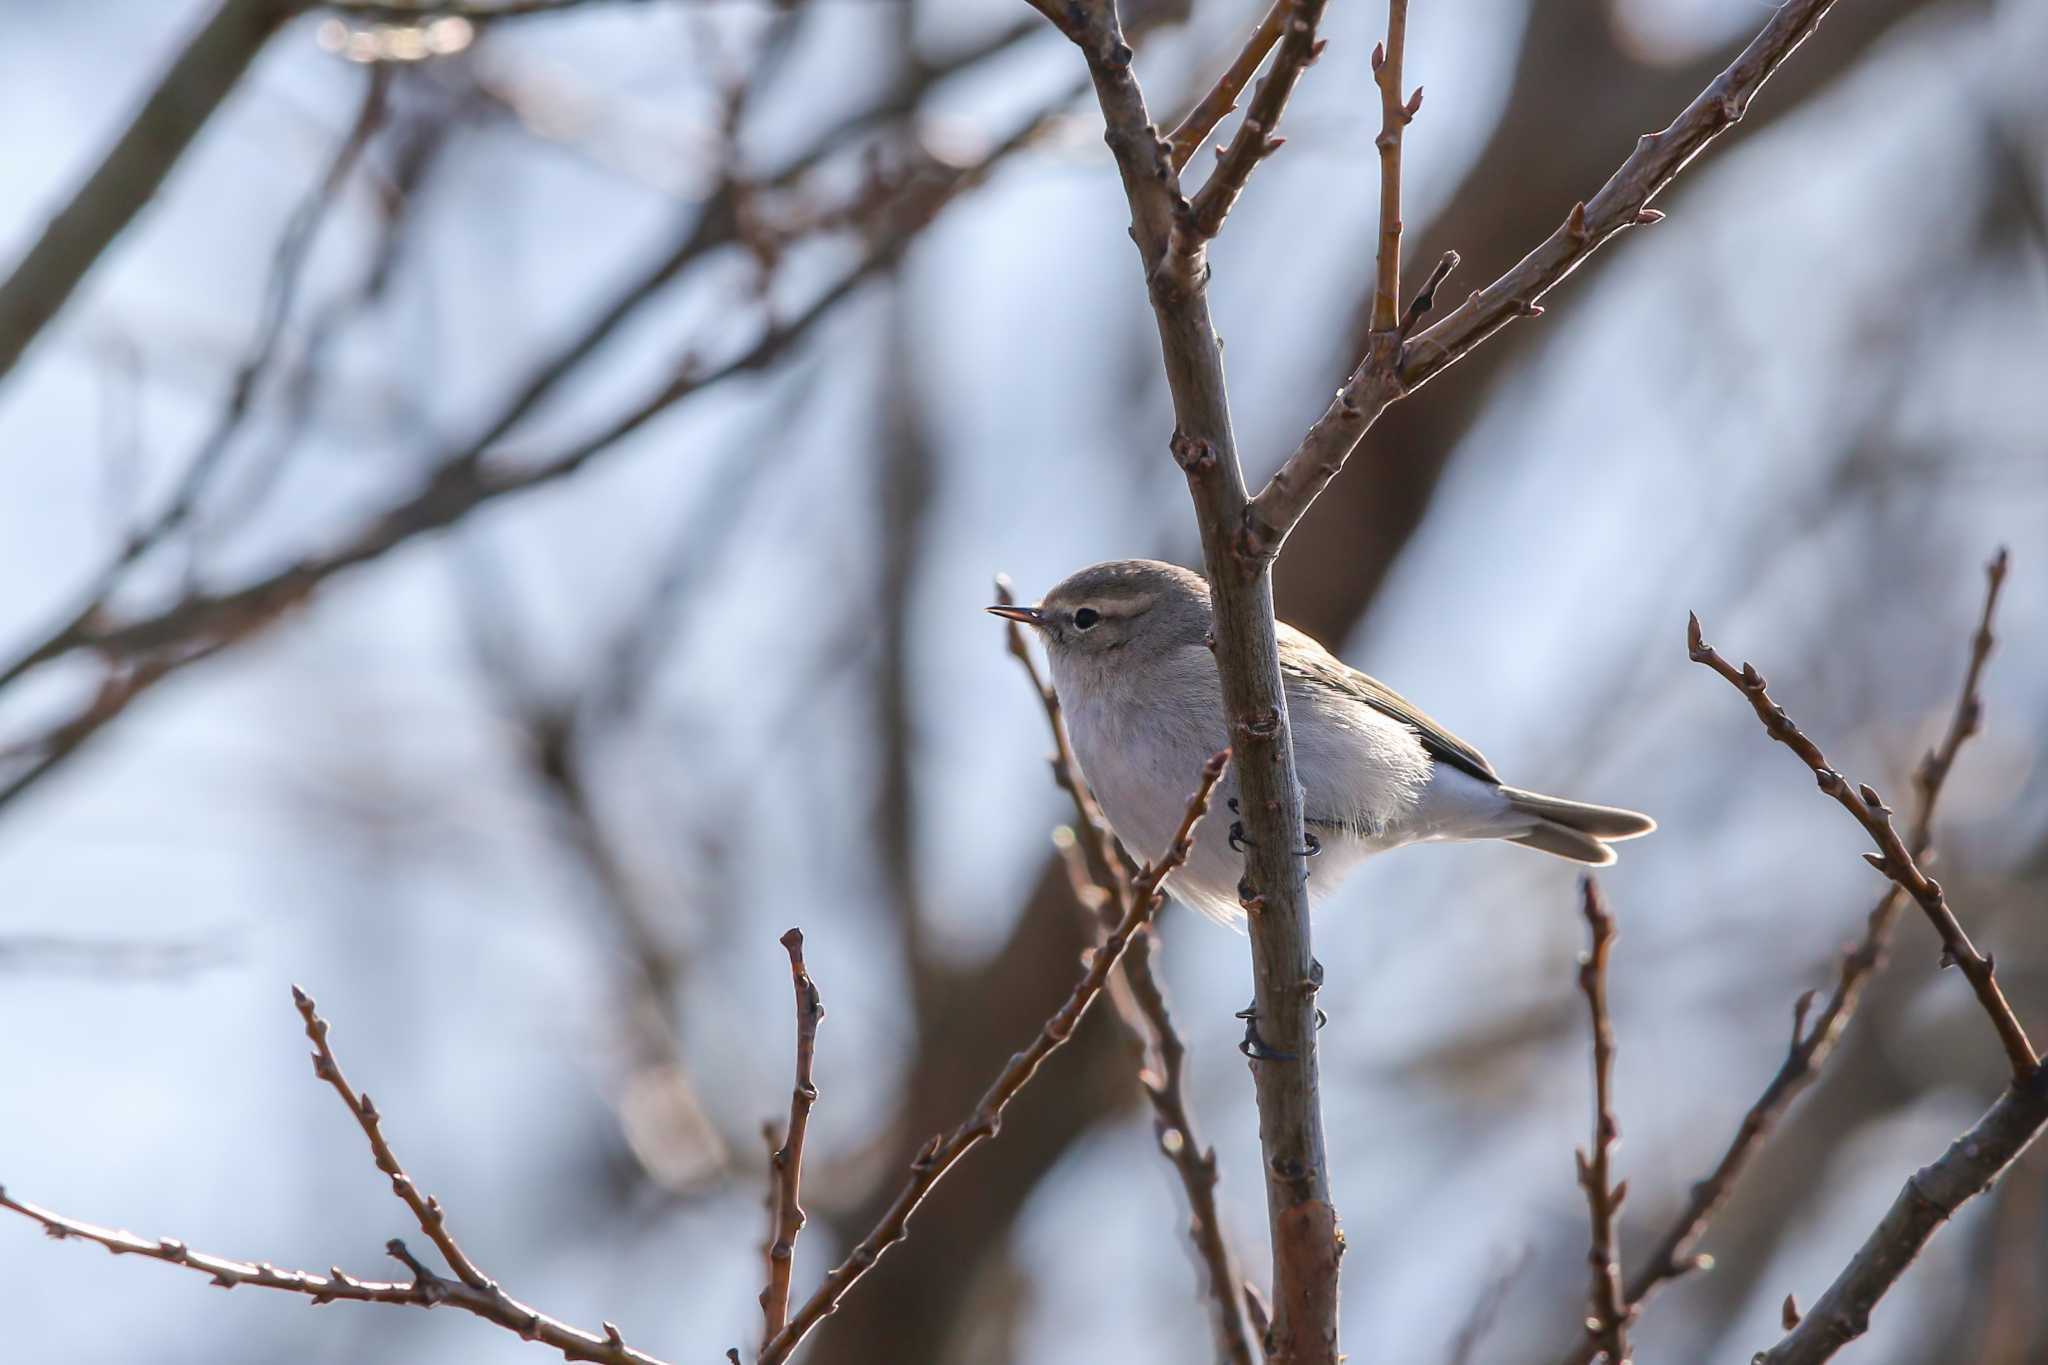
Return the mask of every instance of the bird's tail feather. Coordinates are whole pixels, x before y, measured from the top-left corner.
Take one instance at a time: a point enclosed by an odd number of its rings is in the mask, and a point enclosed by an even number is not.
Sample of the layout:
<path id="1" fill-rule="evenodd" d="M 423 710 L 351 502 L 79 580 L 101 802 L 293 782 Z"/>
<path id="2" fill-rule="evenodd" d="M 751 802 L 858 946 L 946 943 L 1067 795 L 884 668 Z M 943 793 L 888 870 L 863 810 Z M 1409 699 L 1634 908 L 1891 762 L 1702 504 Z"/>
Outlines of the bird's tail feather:
<path id="1" fill-rule="evenodd" d="M 1567 859 L 1597 865 L 1613 864 L 1616 855 L 1608 843 L 1642 836 L 1655 830 L 1656 822 L 1646 815 L 1622 809 L 1571 801 L 1503 786 L 1500 791 L 1516 813 L 1536 819 L 1535 826 L 1519 835 L 1510 836 L 1510 841 Z"/>

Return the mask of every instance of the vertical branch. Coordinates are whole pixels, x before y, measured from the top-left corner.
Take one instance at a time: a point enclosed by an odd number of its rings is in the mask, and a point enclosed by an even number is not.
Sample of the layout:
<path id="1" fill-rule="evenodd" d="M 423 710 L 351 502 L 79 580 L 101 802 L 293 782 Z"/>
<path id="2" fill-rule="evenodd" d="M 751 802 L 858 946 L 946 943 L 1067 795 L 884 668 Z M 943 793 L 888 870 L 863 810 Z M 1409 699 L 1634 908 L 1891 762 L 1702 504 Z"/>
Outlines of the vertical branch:
<path id="1" fill-rule="evenodd" d="M 1269 1359 L 1300 1365 L 1335 1365 L 1338 1355 L 1338 1277 L 1343 1244 L 1331 1191 L 1321 1107 L 1315 997 L 1323 975 L 1313 955 L 1301 848 L 1306 842 L 1277 646 L 1269 555 L 1248 552 L 1243 536 L 1249 498 L 1232 431 L 1221 345 L 1208 307 L 1205 243 L 1216 234 L 1255 164 L 1278 147 L 1272 133 L 1301 74 L 1320 52 L 1321 0 L 1296 0 L 1268 74 L 1256 89 L 1243 124 L 1195 203 L 1182 196 L 1167 146 L 1152 124 L 1112 2 L 1063 10 L 1056 20 L 1086 58 L 1132 215 L 1134 237 L 1148 283 L 1177 425 L 1170 447 L 1188 482 L 1213 595 L 1215 649 L 1229 742 L 1236 757 L 1240 804 L 1250 846 L 1240 889 L 1252 947 L 1255 1025 L 1264 1046 L 1254 1066 L 1273 1256 L 1273 1304 L 1267 1343 Z"/>
<path id="2" fill-rule="evenodd" d="M 773 1154 L 772 1239 L 767 1253 L 768 1279 L 760 1298 L 764 1316 L 762 1352 L 787 1323 L 795 1244 L 807 1220 L 800 1203 L 803 1150 L 810 1114 L 818 1095 L 813 1076 L 817 1029 L 825 1013 L 820 995 L 804 964 L 802 930 L 793 927 L 779 939 L 788 953 L 795 996 L 796 1026 L 795 1074 L 785 1140 Z"/>
<path id="3" fill-rule="evenodd" d="M 1611 1087 L 1614 1041 L 1606 991 L 1609 954 L 1617 932 L 1594 877 L 1588 875 L 1582 881 L 1583 908 L 1591 945 L 1579 964 L 1578 983 L 1586 998 L 1591 1019 L 1594 1090 L 1594 1120 L 1591 1146 L 1576 1153 L 1578 1180 L 1586 1195 L 1591 1231 L 1588 1259 L 1591 1271 L 1587 1330 L 1591 1341 L 1610 1365 L 1628 1365 L 1629 1355 L 1626 1332 L 1630 1314 L 1624 1297 L 1618 1245 L 1618 1213 L 1626 1194 L 1626 1181 L 1618 1186 L 1611 1184 L 1611 1154 L 1620 1133 L 1612 1109 Z"/>
<path id="4" fill-rule="evenodd" d="M 1408 0 L 1389 0 L 1388 32 L 1384 45 L 1376 47 L 1372 56 L 1373 76 L 1381 94 L 1382 130 L 1376 140 L 1381 166 L 1380 222 L 1376 281 L 1371 328 L 1376 333 L 1392 333 L 1400 318 L 1400 255 L 1402 231 L 1401 176 L 1402 132 L 1419 110 L 1423 94 L 1419 87 L 1405 103 L 1401 91 Z"/>

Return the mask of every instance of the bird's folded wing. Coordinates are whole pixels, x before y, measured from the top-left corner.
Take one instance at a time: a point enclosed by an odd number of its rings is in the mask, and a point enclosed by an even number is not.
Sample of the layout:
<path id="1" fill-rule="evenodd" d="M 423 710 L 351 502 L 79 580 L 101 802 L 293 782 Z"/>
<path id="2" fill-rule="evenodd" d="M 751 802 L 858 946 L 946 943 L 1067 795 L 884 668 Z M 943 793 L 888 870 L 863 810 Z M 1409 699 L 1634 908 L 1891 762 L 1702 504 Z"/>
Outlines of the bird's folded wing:
<path id="1" fill-rule="evenodd" d="M 1310 636 L 1282 622 L 1278 626 L 1282 672 L 1353 696 L 1376 710 L 1411 727 L 1432 756 L 1485 781 L 1499 783 L 1499 777 L 1484 755 L 1383 683 L 1335 658 Z"/>

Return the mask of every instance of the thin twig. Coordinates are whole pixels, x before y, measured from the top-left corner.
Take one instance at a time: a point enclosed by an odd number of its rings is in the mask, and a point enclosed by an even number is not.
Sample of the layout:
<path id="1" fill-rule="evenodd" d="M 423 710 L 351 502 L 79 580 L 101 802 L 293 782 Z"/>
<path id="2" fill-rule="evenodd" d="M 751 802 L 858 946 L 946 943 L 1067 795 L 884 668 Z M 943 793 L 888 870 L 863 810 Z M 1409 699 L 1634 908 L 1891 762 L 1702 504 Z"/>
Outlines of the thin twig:
<path id="1" fill-rule="evenodd" d="M 1230 758 L 1228 749 L 1208 760 L 1168 849 L 1140 873 L 1133 887 L 1131 908 L 1114 933 L 1095 949 L 1073 991 L 1026 1048 L 1012 1057 L 982 1097 L 974 1114 L 952 1132 L 928 1139 L 911 1163 L 908 1180 L 875 1227 L 825 1279 L 761 1353 L 759 1365 L 780 1365 L 890 1248 L 906 1235 L 908 1222 L 927 1195 L 966 1154 L 998 1133 L 1004 1109 L 1031 1080 L 1044 1060 L 1064 1045 L 1103 989 L 1133 936 L 1147 923 L 1162 901 L 1164 880 L 1184 862 L 1192 848 L 1194 831 Z"/>
<path id="2" fill-rule="evenodd" d="M 1237 106 L 1237 98 L 1255 75 L 1279 39 L 1288 13 L 1295 0 L 1275 0 L 1236 58 L 1168 138 L 1169 156 L 1174 171 L 1183 171 L 1208 136 Z"/>
<path id="3" fill-rule="evenodd" d="M 1461 255 L 1453 249 L 1444 253 L 1410 303 L 1398 325 L 1398 335 L 1404 340 L 1433 309 L 1437 291 L 1461 261 Z"/>
<path id="4" fill-rule="evenodd" d="M 1292 0 L 1272 68 L 1257 85 L 1244 119 L 1220 156 L 1216 168 L 1190 204 L 1185 223 L 1197 243 L 1215 238 L 1257 165 L 1278 150 L 1285 142 L 1274 133 L 1301 74 L 1321 55 L 1325 41 L 1316 36 L 1326 0 Z"/>
<path id="5" fill-rule="evenodd" d="M 164 676 L 276 621 L 328 579 L 424 534 L 447 527 L 492 501 L 565 479 L 673 406 L 710 385 L 767 368 L 865 281 L 894 263 L 908 243 L 947 202 L 982 182 L 1003 158 L 1029 144 L 1072 95 L 1061 95 L 972 166 L 958 169 L 934 164 L 916 179 L 913 202 L 884 204 L 888 221 L 864 226 L 868 253 L 800 313 L 769 323 L 753 345 L 717 367 L 705 368 L 685 353 L 677 376 L 624 416 L 553 457 L 509 468 L 484 468 L 484 457 L 664 285 L 702 256 L 737 239 L 729 203 L 708 205 L 677 249 L 628 286 L 578 335 L 518 386 L 496 416 L 466 446 L 441 456 L 418 490 L 339 536 L 335 546 L 229 590 L 191 594 L 151 614 L 122 620 L 75 612 L 0 670 L 0 688 L 57 657 L 85 652 L 121 659 L 146 654 L 163 656 L 133 670 L 129 698 Z M 1025 22 L 916 73 L 873 108 L 843 120 L 766 183 L 790 185 L 846 140 L 920 95 L 943 76 L 1007 49 L 1036 28 Z M 0 807 L 24 793 L 119 712 L 95 706 L 0 756 L 17 765 L 0 771 Z"/>
<path id="6" fill-rule="evenodd" d="M 379 1114 L 369 1099 L 349 1086 L 327 1041 L 328 1027 L 309 996 L 294 986 L 293 997 L 314 1047 L 315 1074 L 334 1088 L 367 1137 L 377 1165 L 459 1277 L 454 1281 L 439 1275 L 416 1258 L 399 1238 L 388 1241 L 385 1250 L 413 1273 L 409 1282 L 364 1280 L 332 1267 L 325 1275 L 198 1252 L 173 1237 L 151 1242 L 129 1233 L 94 1225 L 12 1198 L 0 1187 L 0 1204 L 38 1223 L 54 1239 L 74 1237 L 100 1245 L 115 1254 L 133 1254 L 199 1272 L 224 1289 L 246 1285 L 303 1294 L 316 1306 L 337 1301 L 369 1302 L 428 1308 L 455 1307 L 557 1350 L 567 1360 L 601 1362 L 605 1365 L 665 1365 L 659 1359 L 627 1346 L 619 1329 L 607 1321 L 601 1334 L 589 1332 L 547 1315 L 514 1298 L 478 1270 L 448 1234 L 439 1202 L 421 1195 L 383 1138 Z"/>
<path id="7" fill-rule="evenodd" d="M 1420 87 L 1404 101 L 1402 80 L 1408 0 L 1389 0 L 1387 40 L 1372 53 L 1372 74 L 1381 94 L 1382 130 L 1375 141 L 1380 156 L 1381 184 L 1377 265 L 1371 328 L 1376 333 L 1394 333 L 1401 317 L 1400 256 L 1402 232 L 1401 156 L 1403 131 L 1419 110 L 1423 98 Z"/>
<path id="8" fill-rule="evenodd" d="M 59 635 L 82 630 L 106 611 L 125 571 L 179 530 L 191 518 L 249 413 L 257 391 L 274 362 L 293 307 L 311 248 L 350 174 L 385 118 L 390 67 L 374 63 L 366 74 L 364 94 L 356 116 L 321 174 L 290 216 L 273 252 L 256 330 L 235 373 L 227 398 L 193 455 L 187 459 L 175 491 L 148 524 L 131 530 L 110 562 L 102 569 Z"/>
<path id="9" fill-rule="evenodd" d="M 1648 134 L 1592 198 L 1573 207 L 1564 222 L 1515 266 L 1425 331 L 1403 342 L 1395 364 L 1387 364 L 1383 348 L 1371 347 L 1322 415 L 1249 506 L 1239 542 L 1243 554 L 1271 557 L 1344 464 L 1362 437 L 1387 407 L 1416 390 L 1511 321 L 1540 314 L 1539 299 L 1618 232 L 1663 218 L 1649 203 L 1705 147 L 1743 117 L 1749 103 L 1781 63 L 1813 31 L 1835 0 L 1786 0 L 1747 47 L 1661 132 Z"/>
<path id="10" fill-rule="evenodd" d="M 787 1323 L 794 1249 L 807 1218 L 800 1202 L 803 1152 L 810 1115 L 818 1095 L 813 1076 L 817 1029 L 825 1014 L 821 997 L 804 964 L 802 931 L 792 927 L 780 940 L 789 956 L 795 999 L 796 1023 L 795 1075 L 784 1141 L 772 1155 L 773 1187 L 773 1235 L 767 1255 L 768 1281 L 760 1297 L 764 1318 L 762 1353 Z"/>
<path id="11" fill-rule="evenodd" d="M 1891 820 L 1891 811 L 1871 786 L 1862 785 L 1852 792 L 1847 781 L 1828 762 L 1820 750 L 1769 696 L 1764 678 L 1748 663 L 1738 670 L 1704 642 L 1697 615 L 1687 625 L 1691 659 L 1708 666 L 1744 693 L 1770 736 L 1789 747 L 1814 773 L 1821 789 L 1854 817 L 1876 844 L 1880 852 L 1863 856 L 1880 872 L 1891 879 L 1920 906 L 1944 944 L 1944 965 L 1959 965 L 2000 1038 L 2016 1084 L 2029 1084 L 2038 1068 L 2038 1058 L 2024 1030 L 1997 983 L 1992 960 L 1979 953 L 1953 913 L 1939 884 L 1926 876 Z M 2003 552 L 1994 563 L 1993 578 L 2003 577 Z"/>
<path id="12" fill-rule="evenodd" d="M 1712 1259 L 1693 1250 L 1786 1109 L 1816 1081 L 1854 1014 L 1866 985 L 1883 964 L 1905 896 L 1894 882 L 1868 914 L 1862 938 L 1842 955 L 1833 991 L 1809 1026 L 1815 992 L 1805 992 L 1795 1004 L 1790 1042 L 1782 1064 L 1744 1116 L 1711 1173 L 1691 1186 L 1687 1201 L 1626 1285 L 1626 1301 L 1633 1312 L 1663 1285 L 1709 1265 Z M 1987 566 L 1987 589 L 1970 646 L 1964 677 L 1943 739 L 1922 758 L 1915 771 L 1916 808 L 1907 841 L 1916 859 L 1924 858 L 1932 843 L 1932 821 L 1945 782 L 1965 741 L 1977 733 L 1982 719 L 1981 679 L 1996 640 L 1991 627 L 2008 560 L 2002 550 Z M 1594 1348 L 1583 1339 L 1561 1357 L 1560 1365 L 1589 1365 Z"/>
<path id="13" fill-rule="evenodd" d="M 196 135 L 235 86 L 272 34 L 301 7 L 295 0 L 224 0 L 185 46 L 109 152 L 0 285 L 0 376 L 2 380 L 115 239 L 152 197 Z"/>
<path id="14" fill-rule="evenodd" d="M 1152 967 L 1157 931 L 1149 924 L 1133 937 L 1121 970 L 1144 1031 L 1138 1038 L 1151 1054 L 1151 1064 L 1140 1074 L 1140 1085 L 1153 1111 L 1155 1136 L 1181 1182 L 1190 1210 L 1189 1236 L 1202 1263 L 1219 1356 L 1233 1365 L 1251 1365 L 1259 1357 L 1249 1333 L 1241 1272 L 1224 1231 L 1217 1196 L 1219 1170 L 1214 1148 L 1202 1145 L 1185 1091 L 1186 1045 L 1174 1023 L 1165 990 Z M 1068 864 L 1084 907 L 1094 900 L 1113 925 L 1128 913 L 1132 886 L 1109 827 L 1087 788 L 1067 732 L 1057 694 L 1038 669 L 1020 626 L 1011 621 L 1006 627 L 1008 650 L 1020 663 L 1044 711 L 1055 746 L 1053 777 L 1074 803 L 1079 836 Z M 999 577 L 995 588 L 1000 605 L 1015 602 L 1007 580 Z"/>
<path id="15" fill-rule="evenodd" d="M 256 332 L 237 370 L 227 399 L 202 443 L 188 460 L 176 490 L 156 519 L 130 539 L 103 584 L 190 520 L 253 405 L 256 394 L 273 365 L 315 241 L 355 166 L 385 120 L 391 67 L 375 62 L 367 71 L 360 109 L 323 173 L 294 210 L 275 246 Z M 107 593 L 104 588 L 90 611 L 105 609 Z"/>
<path id="16" fill-rule="evenodd" d="M 329 1025 L 317 1013 L 314 999 L 295 984 L 292 989 L 294 1004 L 302 1018 L 308 1039 L 314 1044 L 313 1065 L 315 1075 L 336 1091 L 366 1136 L 376 1166 L 390 1179 L 393 1192 L 411 1211 L 416 1221 L 463 1283 L 478 1290 L 496 1287 L 467 1256 L 446 1227 L 445 1213 L 436 1198 L 422 1194 L 400 1164 L 382 1133 L 381 1116 L 369 1097 L 355 1090 L 347 1081 L 328 1042 Z"/>
<path id="17" fill-rule="evenodd" d="M 1616 928 L 1594 878 L 1588 874 L 1582 881 L 1583 914 L 1588 924 L 1590 947 L 1579 963 L 1578 984 L 1587 999 L 1591 1022 L 1594 1087 L 1594 1123 L 1590 1148 L 1576 1152 L 1577 1177 L 1586 1197 L 1591 1231 L 1588 1256 L 1591 1274 L 1587 1336 L 1609 1365 L 1628 1365 L 1627 1327 L 1631 1316 L 1624 1298 L 1618 1248 L 1618 1214 L 1626 1195 L 1626 1183 L 1612 1184 L 1611 1154 L 1620 1132 L 1613 1112 L 1611 1090 L 1614 1040 L 1607 1000 L 1607 970 Z"/>

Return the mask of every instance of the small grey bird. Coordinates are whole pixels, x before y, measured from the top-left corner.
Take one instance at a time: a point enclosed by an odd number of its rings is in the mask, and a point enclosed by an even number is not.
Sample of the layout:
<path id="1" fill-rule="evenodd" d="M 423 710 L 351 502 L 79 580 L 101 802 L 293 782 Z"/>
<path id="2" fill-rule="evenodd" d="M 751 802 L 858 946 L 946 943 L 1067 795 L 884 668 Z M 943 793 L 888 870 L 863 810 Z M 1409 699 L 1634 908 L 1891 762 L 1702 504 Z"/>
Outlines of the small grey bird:
<path id="1" fill-rule="evenodd" d="M 1344 664 L 1311 637 L 1283 623 L 1278 628 L 1279 652 L 1313 861 L 1309 886 L 1312 903 L 1326 897 L 1355 865 L 1373 853 L 1419 841 L 1500 838 L 1577 862 L 1605 865 L 1616 860 L 1609 843 L 1651 833 L 1656 822 L 1632 811 L 1564 800 L 1504 786 L 1485 757 L 1384 684 Z M 1046 646 L 1055 687 L 1084 776 L 1121 841 L 1139 859 L 1158 856 L 1175 830 L 1201 763 L 1227 743 L 1218 672 L 1208 640 L 1212 622 L 1210 587 L 1196 572 L 1152 560 L 1097 563 L 1063 580 L 1035 607 L 994 606 L 988 611 L 1035 627 Z M 1214 819 L 1204 823 L 1191 858 L 1169 885 L 1188 905 L 1226 924 L 1241 919 L 1236 890 L 1243 868 L 1234 830 Z M 1234 773 L 1217 795 L 1235 803 Z"/>

